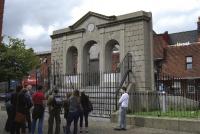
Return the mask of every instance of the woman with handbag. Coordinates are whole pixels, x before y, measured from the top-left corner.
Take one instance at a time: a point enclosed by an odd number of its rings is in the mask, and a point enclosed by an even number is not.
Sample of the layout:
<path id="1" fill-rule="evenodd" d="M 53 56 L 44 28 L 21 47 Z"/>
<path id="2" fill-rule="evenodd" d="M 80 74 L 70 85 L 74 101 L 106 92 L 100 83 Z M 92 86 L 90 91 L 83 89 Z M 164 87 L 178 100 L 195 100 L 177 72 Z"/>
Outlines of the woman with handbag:
<path id="1" fill-rule="evenodd" d="M 23 87 L 21 86 L 17 86 L 16 90 L 16 94 L 15 92 L 11 97 L 11 103 L 13 106 L 12 124 L 12 128 L 10 132 L 12 134 L 20 134 L 20 131 L 24 124 L 26 120 L 26 115 L 25 117 L 26 111 L 26 105 L 27 101 L 25 95 L 22 91 Z"/>
<path id="2" fill-rule="evenodd" d="M 92 108 L 90 108 L 91 103 L 89 99 L 89 96 L 86 95 L 83 89 L 81 92 L 80 102 L 81 100 L 81 105 L 83 109 L 80 114 L 80 133 L 84 132 L 83 131 L 82 126 L 83 128 L 83 117 L 85 120 L 85 133 L 88 133 L 88 115 L 92 110 Z"/>

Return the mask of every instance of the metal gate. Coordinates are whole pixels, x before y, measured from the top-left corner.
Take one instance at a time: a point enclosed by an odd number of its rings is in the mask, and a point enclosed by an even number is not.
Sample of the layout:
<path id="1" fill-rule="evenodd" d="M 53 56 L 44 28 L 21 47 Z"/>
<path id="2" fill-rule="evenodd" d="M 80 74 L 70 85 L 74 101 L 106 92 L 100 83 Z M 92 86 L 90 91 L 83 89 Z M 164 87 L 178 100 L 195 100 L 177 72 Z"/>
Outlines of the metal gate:
<path id="1" fill-rule="evenodd" d="M 56 71 L 56 69 L 52 69 L 55 71 L 51 77 L 51 81 L 52 85 L 56 86 L 60 91 L 60 95 L 65 98 L 67 94 L 73 92 L 74 89 L 78 89 L 80 91 L 84 90 L 84 91 L 89 97 L 93 105 L 93 110 L 90 115 L 93 116 L 104 117 L 109 118 L 113 112 L 117 110 L 118 109 L 119 89 L 123 86 L 124 82 L 130 82 L 129 77 L 129 73 L 131 72 L 132 64 L 132 55 L 128 52 L 126 55 L 115 71 L 105 72 L 89 72 L 73 74 L 59 74 L 59 71 Z"/>
<path id="2" fill-rule="evenodd" d="M 89 114 L 92 116 L 104 117 L 109 118 L 112 112 L 113 112 L 117 109 L 116 99 L 118 100 L 117 90 L 119 89 L 120 81 L 121 78 L 120 73 L 100 72 L 91 72 L 89 73 L 70 74 L 60 75 L 56 75 L 52 77 L 54 79 L 51 81 L 55 82 L 55 86 L 60 90 L 60 95 L 65 98 L 65 96 L 66 98 L 68 93 L 72 93 L 74 89 L 78 89 L 80 91 L 84 91 L 89 97 L 89 98 L 93 105 L 93 111 Z M 95 81 L 90 81 L 92 79 Z M 96 83 L 91 83 L 91 82 L 95 82 Z"/>

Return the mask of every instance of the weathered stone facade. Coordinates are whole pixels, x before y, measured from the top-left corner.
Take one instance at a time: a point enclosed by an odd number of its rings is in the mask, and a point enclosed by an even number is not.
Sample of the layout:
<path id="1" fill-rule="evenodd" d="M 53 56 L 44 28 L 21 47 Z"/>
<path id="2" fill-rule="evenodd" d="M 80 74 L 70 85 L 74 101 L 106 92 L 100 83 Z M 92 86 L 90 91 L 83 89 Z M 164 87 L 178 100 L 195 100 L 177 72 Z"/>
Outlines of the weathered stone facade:
<path id="1" fill-rule="evenodd" d="M 119 43 L 120 63 L 128 52 L 132 54 L 133 60 L 133 70 L 136 86 L 140 90 L 153 90 L 154 85 L 153 64 L 153 57 L 152 34 L 152 17 L 151 13 L 142 11 L 132 13 L 118 16 L 105 16 L 97 13 L 89 12 L 73 25 L 67 28 L 59 30 L 54 31 L 52 36 L 52 55 L 51 59 L 53 63 L 55 61 L 59 62 L 61 73 L 68 73 L 69 67 L 68 69 L 70 59 L 66 60 L 70 48 L 72 47 L 77 49 L 78 55 L 78 59 L 77 72 L 83 72 L 87 71 L 86 59 L 89 48 L 94 44 L 98 45 L 100 49 L 99 58 L 99 71 L 106 71 L 111 66 L 109 65 L 110 61 L 109 54 L 112 46 Z"/>

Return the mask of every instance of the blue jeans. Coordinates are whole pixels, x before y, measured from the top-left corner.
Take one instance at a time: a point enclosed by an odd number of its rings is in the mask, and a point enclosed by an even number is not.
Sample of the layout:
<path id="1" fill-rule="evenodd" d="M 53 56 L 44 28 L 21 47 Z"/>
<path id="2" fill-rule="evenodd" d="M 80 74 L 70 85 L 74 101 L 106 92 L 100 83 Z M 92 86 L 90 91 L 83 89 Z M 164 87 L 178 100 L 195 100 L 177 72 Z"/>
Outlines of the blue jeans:
<path id="1" fill-rule="evenodd" d="M 119 113 L 120 111 L 119 116 L 119 127 L 121 128 L 125 128 L 126 130 L 126 114 L 127 108 L 125 107 L 120 107 L 120 110 Z"/>
<path id="2" fill-rule="evenodd" d="M 72 121 L 74 121 L 74 129 L 73 134 L 77 134 L 78 126 L 78 121 L 80 112 L 78 111 L 76 112 L 70 112 L 68 113 L 67 122 L 66 130 L 66 134 L 70 134 L 70 129 Z"/>
<path id="3" fill-rule="evenodd" d="M 40 119 L 39 117 L 38 128 L 38 134 L 43 134 L 43 129 L 42 131 L 43 126 L 44 114 L 43 115 Z M 36 124 L 38 119 L 32 119 L 31 133 L 32 134 L 36 133 L 35 132 Z"/>

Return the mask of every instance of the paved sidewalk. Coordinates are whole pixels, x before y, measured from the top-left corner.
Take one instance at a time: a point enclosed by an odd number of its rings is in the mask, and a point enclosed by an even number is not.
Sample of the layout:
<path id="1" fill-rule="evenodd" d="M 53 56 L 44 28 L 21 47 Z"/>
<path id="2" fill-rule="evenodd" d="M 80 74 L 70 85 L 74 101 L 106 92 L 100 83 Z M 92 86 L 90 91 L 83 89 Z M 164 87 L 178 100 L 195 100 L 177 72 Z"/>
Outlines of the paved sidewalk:
<path id="1" fill-rule="evenodd" d="M 118 124 L 116 124 L 110 123 L 109 119 L 95 118 L 90 117 L 89 120 L 89 134 L 194 134 L 196 133 L 191 133 L 183 132 L 173 131 L 158 129 L 148 128 L 138 127 L 134 127 L 128 126 L 126 131 L 117 131 L 112 129 Z M 9 134 L 4 131 L 4 128 L 7 116 L 5 111 L 0 111 L 0 120 L 1 118 L 0 125 L 1 129 L 0 130 L 0 134 Z M 48 113 L 46 113 L 45 119 L 44 130 L 44 134 L 47 134 L 47 128 Z M 64 122 L 66 121 L 62 120 L 62 125 L 66 123 Z M 63 134 L 62 127 L 61 129 L 61 134 Z"/>

